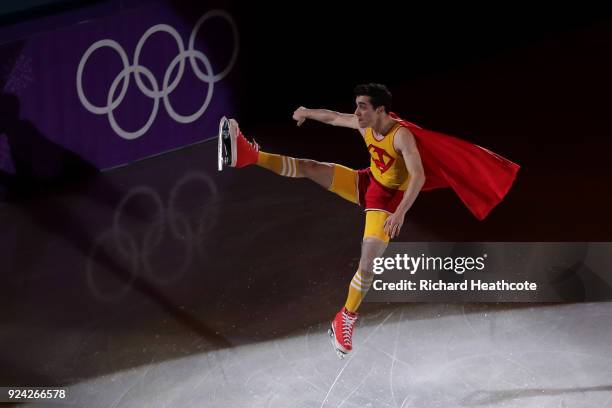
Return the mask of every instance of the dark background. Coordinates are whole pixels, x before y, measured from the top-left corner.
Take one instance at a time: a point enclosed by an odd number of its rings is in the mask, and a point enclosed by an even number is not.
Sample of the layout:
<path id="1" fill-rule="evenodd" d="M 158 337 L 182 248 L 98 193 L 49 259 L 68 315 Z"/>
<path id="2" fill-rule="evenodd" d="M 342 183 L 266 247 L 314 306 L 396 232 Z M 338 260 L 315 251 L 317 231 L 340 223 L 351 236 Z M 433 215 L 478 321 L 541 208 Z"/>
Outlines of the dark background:
<path id="1" fill-rule="evenodd" d="M 584 6 L 541 9 L 523 5 L 451 6 L 426 3 L 395 5 L 384 3 L 335 3 L 316 0 L 302 3 L 209 2 L 210 8 L 221 7 L 233 13 L 240 30 L 240 54 L 236 68 L 227 79 L 236 85 L 235 97 L 242 129 L 268 151 L 338 163 L 357 168 L 368 166 L 368 156 L 356 132 L 307 122 L 302 128 L 296 128 L 290 116 L 297 106 L 320 107 L 349 112 L 354 108 L 352 89 L 358 82 L 385 82 L 394 94 L 394 112 L 426 128 L 454 135 L 484 146 L 522 165 L 514 189 L 484 223 L 478 224 L 450 191 L 438 191 L 421 195 L 411 212 L 414 219 L 424 220 L 426 229 L 436 229 L 436 222 L 446 239 L 470 239 L 460 232 L 477 228 L 476 240 L 494 237 L 500 240 L 611 240 L 612 202 L 610 154 L 612 127 L 608 121 L 609 101 L 612 90 L 612 13 Z M 89 8 L 102 15 L 144 5 L 153 0 L 79 1 L 40 2 L 35 8 L 6 7 L 2 17 L 4 26 L 24 22 L 31 24 L 43 15 L 82 13 Z M 197 20 L 192 1 L 172 1 L 188 20 Z M 228 55 L 228 50 L 218 49 L 220 54 Z"/>
<path id="2" fill-rule="evenodd" d="M 340 163 L 356 168 L 368 166 L 368 157 L 357 132 L 310 123 L 296 129 L 291 119 L 292 111 L 300 105 L 350 112 L 354 109 L 352 89 L 356 83 L 372 81 L 386 83 L 394 94 L 394 110 L 405 118 L 430 129 L 458 136 L 488 148 L 522 165 L 515 187 L 485 223 L 478 224 L 449 190 L 422 194 L 408 216 L 423 222 L 427 230 L 437 230 L 450 241 L 482 237 L 517 241 L 611 240 L 612 200 L 610 155 L 612 144 L 609 113 L 612 90 L 612 18 L 609 12 L 584 8 L 537 10 L 525 6 L 476 8 L 409 5 L 398 8 L 380 4 L 336 6 L 321 2 L 286 4 L 267 9 L 253 5 L 237 9 L 242 33 L 240 93 L 241 113 L 239 119 L 246 134 L 255 138 L 265 150 Z"/>
<path id="3" fill-rule="evenodd" d="M 422 107 L 422 95 L 415 93 L 417 85 L 426 84 L 430 87 L 443 80 L 447 81 L 445 88 L 453 83 L 470 81 L 470 89 L 477 88 L 483 75 L 494 76 L 496 101 L 487 100 L 488 106 L 491 102 L 500 103 L 509 98 L 507 86 L 512 79 L 522 79 L 522 84 L 511 84 L 514 91 L 522 91 L 522 97 L 528 100 L 541 93 L 543 80 L 561 88 L 574 87 L 586 79 L 578 71 L 569 76 L 549 78 L 559 72 L 571 73 L 577 69 L 590 73 L 603 63 L 609 63 L 609 57 L 597 53 L 596 49 L 605 52 L 606 32 L 596 30 L 605 27 L 611 22 L 610 15 L 599 10 L 559 9 L 540 11 L 525 7 L 491 8 L 451 8 L 434 5 L 387 6 L 382 4 L 363 7 L 354 4 L 334 5 L 320 1 L 312 1 L 300 5 L 289 3 L 268 8 L 253 4 L 235 7 L 242 33 L 241 54 L 245 92 L 249 100 L 249 112 L 257 116 L 282 119 L 292 104 L 319 105 L 332 103 L 343 109 L 353 109 L 351 91 L 354 84 L 366 81 L 376 81 L 388 84 L 397 96 L 397 108 L 407 114 L 424 114 L 430 106 Z M 463 107 L 452 104 L 453 110 L 445 107 L 460 95 L 462 103 L 483 100 L 481 95 L 450 88 L 442 98 L 436 96 L 436 111 L 459 111 Z M 583 55 L 577 55 L 571 48 L 581 34 L 589 37 L 580 46 Z M 563 61 L 550 60 L 559 52 L 566 57 Z M 549 96 L 557 96 L 560 89 L 547 89 Z"/>

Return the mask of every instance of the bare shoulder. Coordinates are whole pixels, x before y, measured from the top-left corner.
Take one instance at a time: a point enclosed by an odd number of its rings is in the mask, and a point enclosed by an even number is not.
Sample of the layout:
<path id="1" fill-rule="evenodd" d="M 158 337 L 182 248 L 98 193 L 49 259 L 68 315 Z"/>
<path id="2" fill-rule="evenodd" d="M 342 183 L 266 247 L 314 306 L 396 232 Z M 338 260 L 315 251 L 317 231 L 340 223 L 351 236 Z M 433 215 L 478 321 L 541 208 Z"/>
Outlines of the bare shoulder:
<path id="1" fill-rule="evenodd" d="M 399 152 L 406 150 L 410 150 L 416 147 L 416 142 L 413 134 L 407 127 L 401 126 L 397 131 L 394 138 L 393 143 L 395 149 Z"/>
<path id="2" fill-rule="evenodd" d="M 396 139 L 399 135 L 400 139 L 409 140 L 411 139 L 414 140 L 414 136 L 412 132 L 406 127 L 404 126 L 400 126 L 396 133 Z"/>

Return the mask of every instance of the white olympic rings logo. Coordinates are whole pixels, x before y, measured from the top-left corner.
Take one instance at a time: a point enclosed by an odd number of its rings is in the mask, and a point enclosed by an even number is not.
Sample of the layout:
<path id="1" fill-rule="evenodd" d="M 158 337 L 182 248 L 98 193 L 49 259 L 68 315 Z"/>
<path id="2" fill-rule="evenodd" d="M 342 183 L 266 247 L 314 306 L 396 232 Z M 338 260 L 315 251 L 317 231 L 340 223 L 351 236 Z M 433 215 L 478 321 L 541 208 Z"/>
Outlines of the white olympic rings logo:
<path id="1" fill-rule="evenodd" d="M 159 100 L 162 99 L 166 110 L 170 117 L 179 123 L 191 123 L 201 117 L 208 107 L 213 95 L 214 84 L 224 78 L 232 69 L 238 55 L 239 42 L 237 26 L 230 14 L 222 10 L 211 10 L 203 15 L 196 23 L 190 35 L 188 49 L 185 48 L 182 38 L 174 28 L 166 24 L 160 24 L 150 27 L 143 35 L 137 44 L 134 55 L 134 63 L 130 65 L 126 52 L 116 41 L 109 39 L 100 40 L 92 44 L 82 56 L 77 69 L 76 86 L 79 99 L 83 105 L 89 112 L 99 115 L 106 115 L 113 130 L 121 137 L 128 140 L 137 139 L 148 131 L 156 118 L 159 107 Z M 116 51 L 121 59 L 123 66 L 122 71 L 116 76 L 111 85 L 107 97 L 107 102 L 105 106 L 97 106 L 90 102 L 85 95 L 82 80 L 84 68 L 92 53 L 103 47 L 108 47 Z M 196 36 L 204 22 L 214 17 L 221 17 L 227 21 L 232 31 L 233 41 L 233 51 L 229 62 L 223 71 L 215 74 L 207 56 L 200 51 L 194 49 Z M 134 74 L 137 86 L 143 94 L 154 100 L 153 108 L 147 122 L 139 129 L 133 132 L 127 131 L 120 127 L 115 118 L 113 112 L 123 101 L 129 86 L 131 74 Z M 165 72 L 161 89 L 155 77 L 150 70 L 138 63 L 142 49 L 147 39 L 153 34 L 158 32 L 164 32 L 173 37 L 177 44 L 179 53 L 168 66 Z M 187 57 L 197 78 L 208 85 L 206 97 L 201 107 L 195 112 L 189 115 L 182 115 L 176 112 L 169 100 L 169 95 L 175 90 L 182 78 Z M 141 78 L 141 74 L 145 76 L 152 88 L 147 87 Z M 196 59 L 204 65 L 206 73 L 202 72 L 198 66 Z M 171 76 L 178 63 L 178 69 L 175 77 L 171 81 Z M 116 94 L 121 81 L 121 88 L 117 97 Z"/>

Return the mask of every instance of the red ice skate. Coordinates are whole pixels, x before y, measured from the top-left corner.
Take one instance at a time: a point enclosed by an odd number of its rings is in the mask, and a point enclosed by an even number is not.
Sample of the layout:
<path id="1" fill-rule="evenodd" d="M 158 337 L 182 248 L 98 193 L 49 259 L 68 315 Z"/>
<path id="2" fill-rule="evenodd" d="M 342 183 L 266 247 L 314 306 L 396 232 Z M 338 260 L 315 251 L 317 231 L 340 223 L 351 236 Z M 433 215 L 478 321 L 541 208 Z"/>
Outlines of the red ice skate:
<path id="1" fill-rule="evenodd" d="M 225 167 L 232 167 L 241 168 L 256 163 L 258 157 L 259 147 L 256 143 L 252 143 L 246 140 L 239 128 L 237 122 L 233 119 L 228 119 L 224 116 L 220 122 L 219 126 L 218 143 L 218 170 L 221 171 Z"/>
<path id="2" fill-rule="evenodd" d="M 331 324 L 331 328 L 327 331 L 331 338 L 332 344 L 337 353 L 339 358 L 344 358 L 352 349 L 352 337 L 354 326 L 358 316 L 357 313 L 349 312 L 344 306 L 336 315 Z"/>

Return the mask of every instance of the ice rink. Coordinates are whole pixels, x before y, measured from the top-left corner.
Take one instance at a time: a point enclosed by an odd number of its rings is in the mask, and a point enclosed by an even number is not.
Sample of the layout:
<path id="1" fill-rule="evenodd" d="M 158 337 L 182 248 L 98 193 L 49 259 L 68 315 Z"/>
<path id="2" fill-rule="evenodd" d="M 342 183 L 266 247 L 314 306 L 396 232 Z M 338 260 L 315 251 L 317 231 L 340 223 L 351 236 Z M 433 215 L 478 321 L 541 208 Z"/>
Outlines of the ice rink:
<path id="1" fill-rule="evenodd" d="M 337 360 L 326 335 L 327 321 L 291 334 L 260 342 L 210 351 L 206 341 L 186 336 L 175 337 L 163 332 L 150 339 L 126 338 L 122 341 L 142 341 L 151 357 L 148 363 L 69 385 L 70 405 L 88 407 L 427 407 L 435 408 L 464 407 L 612 407 L 612 329 L 608 322 L 612 319 L 612 303 L 506 307 L 486 305 L 438 305 L 416 304 L 386 308 L 364 316 L 357 329 L 354 353 L 344 360 Z M 128 358 L 120 347 L 121 341 L 114 339 L 106 351 L 109 358 Z M 163 355 L 166 348 L 182 348 L 186 355 L 164 360 Z M 53 406 L 33 404 L 26 406 Z"/>
<path id="2" fill-rule="evenodd" d="M 354 337 L 355 352 L 344 360 L 337 359 L 327 335 L 328 322 L 342 304 L 358 258 L 362 224 L 362 210 L 304 180 L 290 181 L 255 168 L 217 173 L 212 160 L 203 164 L 202 158 L 214 154 L 215 145 L 206 143 L 104 174 L 60 191 L 16 204 L 2 202 L 3 254 L 7 267 L 3 272 L 0 342 L 1 384 L 64 387 L 70 396 L 63 402 L 30 403 L 25 406 L 126 407 L 491 407 L 612 407 L 612 303 L 516 304 L 365 303 Z M 427 240 L 457 234 L 433 217 L 428 225 L 409 220 L 402 239 Z M 521 232 L 502 216 L 491 220 L 489 227 L 464 233 L 464 237 L 485 240 Z M 425 197 L 433 206 L 415 208 L 415 213 L 425 220 L 438 198 Z M 454 211 L 464 211 L 457 202 Z"/>

